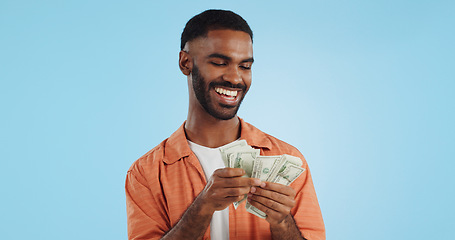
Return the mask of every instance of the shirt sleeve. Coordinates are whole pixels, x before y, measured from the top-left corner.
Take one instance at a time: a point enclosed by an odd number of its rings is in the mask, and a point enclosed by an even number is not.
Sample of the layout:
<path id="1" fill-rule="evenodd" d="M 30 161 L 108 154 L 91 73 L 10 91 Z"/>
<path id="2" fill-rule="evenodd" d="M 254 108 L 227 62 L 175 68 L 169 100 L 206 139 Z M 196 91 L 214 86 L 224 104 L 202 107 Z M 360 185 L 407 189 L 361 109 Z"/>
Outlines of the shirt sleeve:
<path id="1" fill-rule="evenodd" d="M 301 153 L 297 151 L 297 154 L 294 156 L 298 156 L 302 159 L 303 163 L 302 167 L 306 169 L 290 186 L 294 188 L 297 192 L 295 200 L 296 200 L 296 205 L 291 211 L 294 217 L 296 223 L 299 229 L 305 238 L 309 240 L 326 240 L 325 229 L 323 220 L 320 208 L 314 187 L 310 171 L 308 165 L 306 161 Z"/>
<path id="2" fill-rule="evenodd" d="M 166 206 L 162 192 L 160 187 L 150 187 L 153 186 L 160 186 L 157 176 L 155 184 L 152 178 L 152 184 L 150 184 L 150 180 L 145 178 L 137 165 L 133 165 L 131 169 L 127 173 L 125 185 L 127 212 L 128 239 L 131 240 L 160 239 L 170 228 Z"/>

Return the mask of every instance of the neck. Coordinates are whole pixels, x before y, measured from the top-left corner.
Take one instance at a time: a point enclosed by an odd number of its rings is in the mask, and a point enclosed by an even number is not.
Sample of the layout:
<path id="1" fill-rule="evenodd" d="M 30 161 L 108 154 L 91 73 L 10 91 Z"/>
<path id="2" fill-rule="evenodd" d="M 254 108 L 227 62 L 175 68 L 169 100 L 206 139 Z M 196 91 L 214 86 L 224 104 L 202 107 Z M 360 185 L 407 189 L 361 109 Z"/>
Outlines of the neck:
<path id="1" fill-rule="evenodd" d="M 231 119 L 227 120 L 221 120 L 217 119 L 206 113 L 203 115 L 192 114 L 189 111 L 187 120 L 185 124 L 185 131 L 187 139 L 197 144 L 207 147 L 212 148 L 216 148 L 227 144 L 236 140 L 240 137 L 240 122 L 237 116 Z"/>

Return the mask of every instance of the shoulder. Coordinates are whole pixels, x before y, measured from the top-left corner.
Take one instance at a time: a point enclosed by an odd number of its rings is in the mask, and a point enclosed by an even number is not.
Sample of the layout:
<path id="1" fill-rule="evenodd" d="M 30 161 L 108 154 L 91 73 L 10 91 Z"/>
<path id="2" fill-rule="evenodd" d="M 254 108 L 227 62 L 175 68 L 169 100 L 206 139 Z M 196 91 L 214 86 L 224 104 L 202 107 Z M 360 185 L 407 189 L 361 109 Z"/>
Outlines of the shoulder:
<path id="1" fill-rule="evenodd" d="M 288 143 L 269 134 L 265 133 L 264 134 L 270 142 L 271 143 L 270 152 L 273 152 L 273 154 L 281 155 L 282 154 L 286 154 L 294 156 L 301 158 L 304 163 L 305 161 L 303 154 L 294 146 Z"/>
<path id="2" fill-rule="evenodd" d="M 159 167 L 163 162 L 164 157 L 165 153 L 165 146 L 168 139 L 166 139 L 145 154 L 135 161 L 133 163 L 128 170 L 128 173 L 145 176 L 149 173 L 154 169 L 158 169 Z"/>
<path id="3" fill-rule="evenodd" d="M 141 172 L 148 171 L 146 173 L 153 171 L 158 171 L 166 164 L 170 164 L 174 163 L 183 157 L 188 156 L 191 151 L 188 146 L 184 131 L 184 124 L 182 124 L 170 137 L 164 140 L 133 163 L 128 172 Z"/>
<path id="4" fill-rule="evenodd" d="M 290 144 L 269 134 L 265 133 L 264 133 L 270 141 L 272 144 L 272 148 L 270 149 L 275 149 L 286 152 L 293 153 L 297 153 L 301 154 L 299 150 L 297 148 Z"/>
<path id="5" fill-rule="evenodd" d="M 246 139 L 248 143 L 252 144 L 254 146 L 259 147 L 263 150 L 265 155 L 279 155 L 286 154 L 294 156 L 301 158 L 306 166 L 306 162 L 301 152 L 297 148 L 290 144 L 284 141 L 262 131 L 257 128 L 251 124 L 243 121 L 242 126 L 242 136 Z"/>

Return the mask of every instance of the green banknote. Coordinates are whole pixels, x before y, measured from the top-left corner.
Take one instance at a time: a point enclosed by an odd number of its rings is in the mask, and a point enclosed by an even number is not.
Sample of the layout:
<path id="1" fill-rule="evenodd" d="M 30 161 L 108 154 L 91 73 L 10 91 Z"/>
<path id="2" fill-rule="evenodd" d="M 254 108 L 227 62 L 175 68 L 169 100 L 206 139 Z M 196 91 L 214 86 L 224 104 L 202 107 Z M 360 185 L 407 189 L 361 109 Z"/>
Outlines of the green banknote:
<path id="1" fill-rule="evenodd" d="M 272 182 L 282 184 L 287 186 L 300 176 L 305 170 L 302 166 L 302 161 L 300 158 L 286 154 L 277 156 L 260 156 L 260 150 L 250 147 L 245 140 L 238 140 L 220 148 L 221 155 L 225 166 L 232 168 L 241 168 L 245 170 L 245 174 L 243 177 L 259 178 L 262 181 Z M 247 211 L 261 218 L 265 218 L 268 216 L 265 213 L 253 206 L 248 201 L 245 206 Z M 233 203 L 235 210 L 244 201 L 248 198 L 246 194 L 243 199 Z"/>

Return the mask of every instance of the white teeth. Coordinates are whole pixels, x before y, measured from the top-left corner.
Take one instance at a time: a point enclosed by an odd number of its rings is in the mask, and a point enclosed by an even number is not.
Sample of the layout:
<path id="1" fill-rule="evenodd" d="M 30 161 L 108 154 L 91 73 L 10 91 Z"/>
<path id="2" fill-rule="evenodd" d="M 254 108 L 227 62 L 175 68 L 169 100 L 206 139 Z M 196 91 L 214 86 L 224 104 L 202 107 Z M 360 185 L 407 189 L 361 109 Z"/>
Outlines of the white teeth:
<path id="1" fill-rule="evenodd" d="M 225 96 L 236 97 L 238 93 L 238 91 L 228 90 L 218 87 L 216 87 L 215 90 L 217 93 L 227 95 Z"/>

